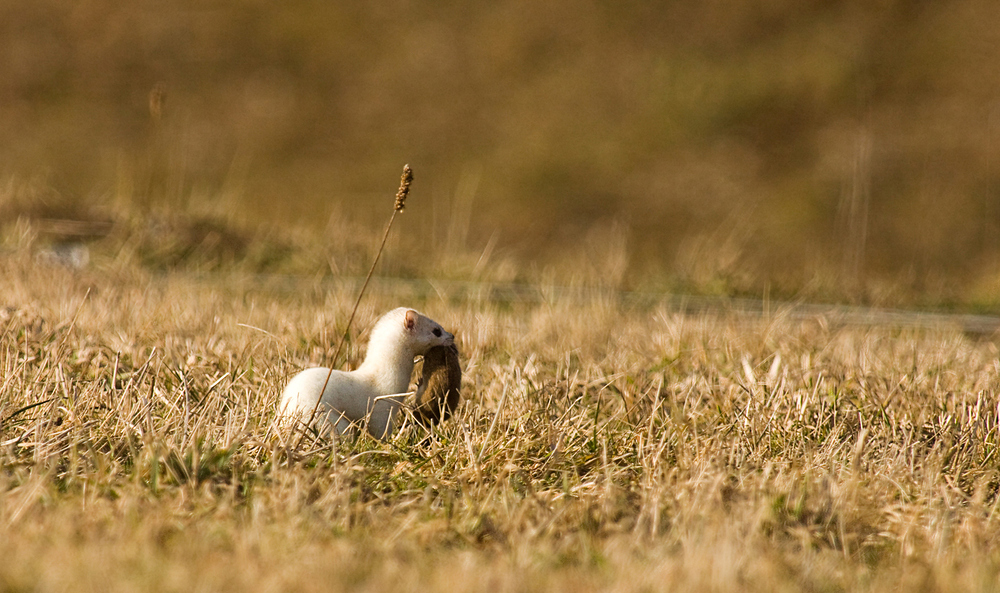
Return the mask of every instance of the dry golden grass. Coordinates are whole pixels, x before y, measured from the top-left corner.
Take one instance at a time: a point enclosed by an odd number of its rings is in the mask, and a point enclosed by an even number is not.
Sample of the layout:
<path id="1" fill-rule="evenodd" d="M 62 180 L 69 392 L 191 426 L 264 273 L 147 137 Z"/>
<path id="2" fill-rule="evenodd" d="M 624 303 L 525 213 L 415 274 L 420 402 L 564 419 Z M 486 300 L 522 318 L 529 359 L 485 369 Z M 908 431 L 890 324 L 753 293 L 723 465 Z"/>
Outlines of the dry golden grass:
<path id="1" fill-rule="evenodd" d="M 836 328 L 819 318 L 802 322 L 778 313 L 761 318 L 725 314 L 681 315 L 664 308 L 633 310 L 607 300 L 516 303 L 415 297 L 375 290 L 361 306 L 346 357 L 356 363 L 363 353 L 364 331 L 386 309 L 403 303 L 419 307 L 457 334 L 465 370 L 464 406 L 432 435 L 409 423 L 390 442 L 295 440 L 273 428 L 277 395 L 290 373 L 328 358 L 355 296 L 305 280 L 280 290 L 236 273 L 201 278 L 181 273 L 152 275 L 127 262 L 94 271 L 68 271 L 13 253 L 0 262 L 0 590 L 191 591 L 369 590 L 614 591 L 995 591 L 1000 573 L 998 350 L 991 341 L 972 341 L 957 331 Z"/>

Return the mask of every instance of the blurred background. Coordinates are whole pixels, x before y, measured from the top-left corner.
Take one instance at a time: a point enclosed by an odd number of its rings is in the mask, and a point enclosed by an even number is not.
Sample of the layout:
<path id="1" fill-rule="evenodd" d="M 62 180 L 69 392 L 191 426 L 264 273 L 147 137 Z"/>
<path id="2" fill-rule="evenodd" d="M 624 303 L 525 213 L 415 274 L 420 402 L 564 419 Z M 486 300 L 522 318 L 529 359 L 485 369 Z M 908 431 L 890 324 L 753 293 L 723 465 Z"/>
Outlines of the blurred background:
<path id="1" fill-rule="evenodd" d="M 259 270 L 323 269 L 329 274 L 362 272 L 389 214 L 403 163 L 415 168 L 414 190 L 388 252 L 385 273 L 528 281 L 546 278 L 628 288 L 996 309 L 1000 298 L 1000 3 L 990 0 L 571 1 L 426 2 L 387 0 L 366 3 L 217 1 L 0 0 L 0 221 L 8 238 L 32 225 L 34 237 L 74 235 L 104 241 L 116 224 L 148 237 L 140 257 L 162 266 L 187 265 L 206 251 Z M 64 228 L 70 220 L 91 226 Z"/>

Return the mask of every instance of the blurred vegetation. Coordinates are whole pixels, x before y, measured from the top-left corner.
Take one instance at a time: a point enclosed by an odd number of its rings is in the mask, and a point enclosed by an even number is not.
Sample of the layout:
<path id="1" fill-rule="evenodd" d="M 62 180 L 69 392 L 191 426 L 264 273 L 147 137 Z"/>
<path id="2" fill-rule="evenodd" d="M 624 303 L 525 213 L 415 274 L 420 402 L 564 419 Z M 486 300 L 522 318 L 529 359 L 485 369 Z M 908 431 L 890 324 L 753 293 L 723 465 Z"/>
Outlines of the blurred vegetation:
<path id="1" fill-rule="evenodd" d="M 518 277 L 546 271 L 572 276 L 581 265 L 612 284 L 716 292 L 994 307 L 1000 300 L 1000 180 L 995 137 L 1000 117 L 1000 4 L 986 0 L 762 0 L 751 2 L 556 2 L 426 3 L 395 0 L 358 4 L 297 0 L 276 5 L 256 1 L 196 2 L 0 1 L 0 178 L 35 214 L 70 218 L 116 218 L 123 212 L 165 212 L 255 229 L 245 240 L 285 232 L 292 243 L 354 240 L 329 237 L 331 230 L 376 229 L 387 212 L 402 163 L 412 163 L 418 177 L 403 231 L 411 248 L 444 269 L 457 253 L 481 264 L 484 251 L 509 262 Z M 6 225 L 25 213 L 9 197 L 0 211 Z"/>

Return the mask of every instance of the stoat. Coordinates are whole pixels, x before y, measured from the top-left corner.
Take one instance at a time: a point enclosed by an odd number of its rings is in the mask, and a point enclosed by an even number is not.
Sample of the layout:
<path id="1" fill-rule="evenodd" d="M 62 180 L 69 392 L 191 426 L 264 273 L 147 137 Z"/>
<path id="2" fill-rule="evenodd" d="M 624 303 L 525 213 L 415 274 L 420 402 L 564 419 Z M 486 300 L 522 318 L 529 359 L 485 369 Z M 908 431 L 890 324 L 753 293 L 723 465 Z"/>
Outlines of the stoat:
<path id="1" fill-rule="evenodd" d="M 443 329 L 440 324 L 414 310 L 403 307 L 388 312 L 379 319 L 372 330 L 365 359 L 357 370 L 348 372 L 319 367 L 307 369 L 295 375 L 284 389 L 279 409 L 281 416 L 311 423 L 324 431 L 331 424 L 340 435 L 348 431 L 352 422 L 367 423 L 367 431 L 377 438 L 385 438 L 392 433 L 395 413 L 406 394 L 414 365 L 414 358 L 437 346 L 453 346 L 455 337 Z"/>
<path id="2" fill-rule="evenodd" d="M 450 417 L 459 404 L 462 372 L 459 362 L 457 347 L 453 344 L 448 346 L 439 346 L 431 348 L 424 356 L 422 375 L 417 388 L 413 412 L 417 420 L 426 425 L 435 424 Z"/>

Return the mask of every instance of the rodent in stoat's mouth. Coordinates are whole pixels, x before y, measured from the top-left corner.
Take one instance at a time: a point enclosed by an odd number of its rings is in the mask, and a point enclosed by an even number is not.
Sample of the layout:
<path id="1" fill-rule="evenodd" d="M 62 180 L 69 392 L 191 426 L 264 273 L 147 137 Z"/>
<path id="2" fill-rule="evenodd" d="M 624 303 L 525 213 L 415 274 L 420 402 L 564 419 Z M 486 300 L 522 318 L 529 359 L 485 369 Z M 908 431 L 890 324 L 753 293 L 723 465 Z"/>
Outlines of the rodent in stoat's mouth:
<path id="1" fill-rule="evenodd" d="M 448 346 L 439 346 L 429 349 L 424 356 L 422 376 L 418 384 L 413 412 L 417 420 L 426 425 L 435 424 L 450 417 L 459 404 L 462 373 L 456 345 L 452 344 Z"/>
<path id="2" fill-rule="evenodd" d="M 367 422 L 368 432 L 378 438 L 384 438 L 392 433 L 395 413 L 407 393 L 416 355 L 424 355 L 433 347 L 454 345 L 454 336 L 443 329 L 438 323 L 414 310 L 403 307 L 388 312 L 379 319 L 372 330 L 365 359 L 356 371 L 347 372 L 318 367 L 307 369 L 295 375 L 284 389 L 279 409 L 281 416 L 312 423 L 322 429 L 332 424 L 339 435 L 348 431 L 352 422 Z"/>

